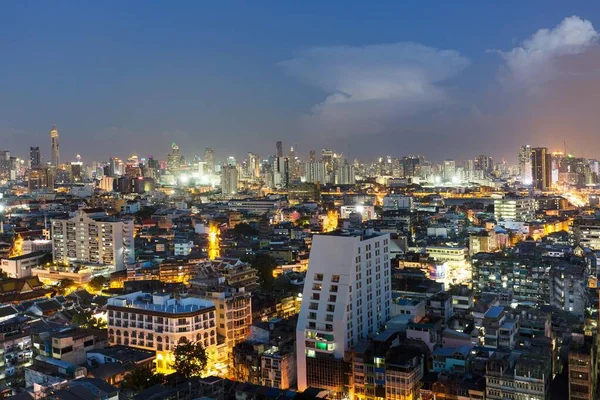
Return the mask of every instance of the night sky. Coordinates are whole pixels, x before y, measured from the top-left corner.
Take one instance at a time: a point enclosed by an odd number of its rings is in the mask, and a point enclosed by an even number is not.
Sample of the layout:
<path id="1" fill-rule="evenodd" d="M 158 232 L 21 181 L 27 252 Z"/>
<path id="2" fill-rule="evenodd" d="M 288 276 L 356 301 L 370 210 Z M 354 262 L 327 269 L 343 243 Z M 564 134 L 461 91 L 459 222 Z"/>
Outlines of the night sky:
<path id="1" fill-rule="evenodd" d="M 309 150 L 330 147 L 352 158 L 370 159 L 381 155 L 399 156 L 420 153 L 436 161 L 447 157 L 461 160 L 483 153 L 515 162 L 519 144 L 528 144 L 562 151 L 565 139 L 569 152 L 578 156 L 600 157 L 600 50 L 596 28 L 600 30 L 600 3 L 592 1 L 462 1 L 456 2 L 242 1 L 6 1 L 0 7 L 0 147 L 26 158 L 29 146 L 40 146 L 45 160 L 49 160 L 49 130 L 54 122 L 60 129 L 62 161 L 71 161 L 80 153 L 86 162 L 136 154 L 164 157 L 175 140 L 186 156 L 202 155 L 204 147 L 215 147 L 218 157 L 233 155 L 242 160 L 250 150 L 264 157 L 275 152 L 275 140 L 282 140 L 286 151 L 293 144 L 305 159 Z"/>

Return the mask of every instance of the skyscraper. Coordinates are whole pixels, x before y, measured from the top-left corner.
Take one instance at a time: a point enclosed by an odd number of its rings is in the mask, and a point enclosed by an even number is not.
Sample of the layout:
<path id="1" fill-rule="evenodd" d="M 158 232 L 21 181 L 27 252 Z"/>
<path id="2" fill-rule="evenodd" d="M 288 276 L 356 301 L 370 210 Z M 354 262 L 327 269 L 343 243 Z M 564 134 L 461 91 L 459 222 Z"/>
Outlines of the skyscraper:
<path id="1" fill-rule="evenodd" d="M 30 147 L 30 167 L 32 168 L 36 168 L 40 166 L 41 166 L 41 155 L 39 147 Z"/>
<path id="2" fill-rule="evenodd" d="M 532 167 L 531 163 L 532 159 L 532 155 L 531 146 L 527 145 L 520 146 L 519 157 L 519 171 L 521 182 L 526 185 L 532 184 Z"/>
<path id="3" fill-rule="evenodd" d="M 206 161 L 206 166 L 205 173 L 209 175 L 213 174 L 215 169 L 214 152 L 214 148 L 207 147 L 206 149 L 205 147 L 204 158 L 205 163 Z"/>
<path id="4" fill-rule="evenodd" d="M 289 165 L 289 161 L 287 157 L 276 157 L 274 163 L 273 167 L 274 179 L 274 186 L 281 188 L 285 188 L 289 186 L 289 178 L 290 174 Z"/>
<path id="5" fill-rule="evenodd" d="M 221 191 L 223 195 L 233 195 L 237 194 L 238 174 L 237 167 L 235 166 L 224 164 L 221 169 Z"/>
<path id="6" fill-rule="evenodd" d="M 443 170 L 443 176 L 444 180 L 448 181 L 452 181 L 455 177 L 456 171 L 456 164 L 455 160 L 449 159 L 448 159 L 444 161 Z"/>
<path id="7" fill-rule="evenodd" d="M 283 157 L 283 146 L 282 141 L 277 141 L 276 144 L 276 157 Z"/>
<path id="8" fill-rule="evenodd" d="M 260 175 L 260 168 L 259 164 L 260 164 L 259 156 L 256 154 L 252 153 L 248 153 L 247 175 L 252 181 L 256 181 L 259 179 Z"/>
<path id="9" fill-rule="evenodd" d="M 547 190 L 550 188 L 552 181 L 552 171 L 551 167 L 552 161 L 552 157 L 547 148 L 543 147 L 538 148 L 532 148 L 531 153 L 532 175 L 533 187 L 538 190 Z"/>
<path id="10" fill-rule="evenodd" d="M 51 130 L 50 129 L 51 145 L 51 150 L 52 156 L 51 161 L 51 165 L 55 167 L 59 165 L 60 163 L 59 140 L 59 132 L 56 126 L 54 124 Z"/>
<path id="11" fill-rule="evenodd" d="M 180 152 L 179 147 L 176 143 L 172 143 L 171 147 L 172 151 L 168 154 L 167 159 L 167 170 L 169 174 L 175 175 L 179 173 L 181 166 L 181 160 L 182 158 Z"/>
<path id="12" fill-rule="evenodd" d="M 389 256 L 389 234 L 383 234 L 368 230 L 355 232 L 335 233 L 314 236 L 303 293 L 303 299 L 296 329 L 297 367 L 297 379 L 298 389 L 302 391 L 309 387 L 316 387 L 331 390 L 334 398 L 342 398 L 347 389 L 346 384 L 346 368 L 344 357 L 350 349 L 369 337 L 378 333 L 389 318 L 391 303 L 391 276 Z"/>

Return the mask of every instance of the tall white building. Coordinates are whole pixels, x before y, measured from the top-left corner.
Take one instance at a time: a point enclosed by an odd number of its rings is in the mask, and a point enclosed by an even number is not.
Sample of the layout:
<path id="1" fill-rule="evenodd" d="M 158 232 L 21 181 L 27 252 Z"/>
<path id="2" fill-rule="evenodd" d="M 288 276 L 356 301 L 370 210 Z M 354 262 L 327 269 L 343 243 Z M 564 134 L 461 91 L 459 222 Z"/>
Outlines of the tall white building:
<path id="1" fill-rule="evenodd" d="M 353 232 L 339 232 L 314 236 L 303 294 L 303 299 L 296 330 L 298 389 L 302 391 L 311 386 L 331 390 L 334 398 L 341 398 L 347 390 L 344 358 L 352 348 L 361 341 L 378 332 L 390 316 L 391 298 L 391 276 L 389 256 L 389 235 L 366 230 Z"/>
<path id="2" fill-rule="evenodd" d="M 59 263 L 76 262 L 112 266 L 116 271 L 124 269 L 126 264 L 134 263 L 134 227 L 133 220 L 119 219 L 109 216 L 103 209 L 79 209 L 74 216 L 64 219 L 53 219 L 51 228 L 52 234 L 53 261 Z"/>

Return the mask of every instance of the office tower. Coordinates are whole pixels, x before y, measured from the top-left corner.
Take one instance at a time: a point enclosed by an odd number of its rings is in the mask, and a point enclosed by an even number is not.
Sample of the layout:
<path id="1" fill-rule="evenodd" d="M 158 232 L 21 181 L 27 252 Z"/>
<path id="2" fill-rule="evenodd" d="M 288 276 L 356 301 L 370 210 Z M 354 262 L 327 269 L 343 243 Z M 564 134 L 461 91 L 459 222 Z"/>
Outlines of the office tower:
<path id="1" fill-rule="evenodd" d="M 316 161 L 316 152 L 315 150 L 311 150 L 309 153 L 309 161 Z"/>
<path id="2" fill-rule="evenodd" d="M 168 154 L 167 159 L 167 170 L 169 174 L 176 175 L 180 172 L 182 157 L 180 153 L 179 147 L 176 143 L 172 143 L 171 148 L 171 153 Z"/>
<path id="3" fill-rule="evenodd" d="M 538 148 L 534 148 L 531 150 L 532 158 L 532 177 L 533 187 L 538 190 L 548 190 L 550 187 L 552 182 L 551 175 L 552 171 L 551 169 L 552 157 L 547 148 L 543 147 Z"/>
<path id="4" fill-rule="evenodd" d="M 445 181 L 451 181 L 454 179 L 456 170 L 456 165 L 455 160 L 449 159 L 448 159 L 444 161 L 443 170 L 443 177 Z"/>
<path id="5" fill-rule="evenodd" d="M 33 168 L 40 167 L 41 165 L 41 155 L 39 147 L 30 147 L 30 167 Z"/>
<path id="6" fill-rule="evenodd" d="M 73 262 L 89 263 L 108 266 L 116 271 L 124 269 L 126 265 L 134 262 L 134 254 L 133 219 L 116 219 L 105 212 L 100 212 L 96 209 L 79 209 L 73 217 L 62 219 L 56 218 L 51 221 L 52 225 L 53 261 L 61 264 Z"/>
<path id="7" fill-rule="evenodd" d="M 277 141 L 276 144 L 276 157 L 283 157 L 283 146 L 282 141 Z"/>
<path id="8" fill-rule="evenodd" d="M 287 157 L 277 157 L 274 162 L 273 167 L 274 187 L 285 188 L 289 186 L 289 177 L 290 173 L 289 168 L 289 161 Z"/>
<path id="9" fill-rule="evenodd" d="M 377 334 L 389 318 L 391 299 L 391 277 L 388 245 L 389 235 L 367 230 L 354 232 L 334 233 L 314 236 L 303 293 L 303 299 L 298 319 L 296 331 L 298 389 L 302 391 L 309 387 L 317 387 L 332 391 L 333 398 L 342 398 L 347 389 L 346 368 L 344 358 L 348 351 L 371 335 Z"/>
<path id="10" fill-rule="evenodd" d="M 238 172 L 236 166 L 227 165 L 223 165 L 221 169 L 221 191 L 223 195 L 233 195 L 237 194 L 238 186 Z"/>
<path id="11" fill-rule="evenodd" d="M 519 155 L 519 171 L 521 182 L 526 185 L 532 184 L 532 165 L 531 167 L 532 157 L 531 146 L 527 145 L 520 146 Z"/>
<path id="12" fill-rule="evenodd" d="M 205 149 L 204 156 L 204 160 L 206 163 L 206 172 L 209 176 L 213 174 L 215 169 L 214 150 L 213 148 L 208 147 L 206 148 Z"/>
<path id="13" fill-rule="evenodd" d="M 75 182 L 77 182 L 81 181 L 82 177 L 82 162 L 71 162 L 71 180 Z"/>
<path id="14" fill-rule="evenodd" d="M 53 125 L 52 129 L 50 130 L 51 144 L 51 154 L 52 152 L 51 164 L 52 166 L 57 167 L 60 163 L 59 140 L 59 132 L 56 126 Z"/>
<path id="15" fill-rule="evenodd" d="M 29 170 L 28 177 L 28 187 L 30 191 L 42 189 L 47 189 L 54 190 L 54 176 L 51 169 L 44 167 L 37 167 Z"/>
<path id="16" fill-rule="evenodd" d="M 296 158 L 295 153 L 293 145 L 290 150 L 288 158 L 289 170 L 289 179 L 290 181 L 294 181 L 296 180 L 298 176 L 297 174 L 298 170 L 296 162 Z"/>
<path id="17" fill-rule="evenodd" d="M 260 175 L 260 163 L 259 156 L 256 154 L 252 153 L 248 153 L 247 175 L 252 181 L 256 181 L 259 179 Z"/>
<path id="18" fill-rule="evenodd" d="M 403 170 L 404 176 L 408 177 L 417 175 L 417 168 L 420 163 L 420 159 L 417 157 L 413 156 L 409 156 L 407 157 L 403 157 L 402 163 L 403 165 Z"/>

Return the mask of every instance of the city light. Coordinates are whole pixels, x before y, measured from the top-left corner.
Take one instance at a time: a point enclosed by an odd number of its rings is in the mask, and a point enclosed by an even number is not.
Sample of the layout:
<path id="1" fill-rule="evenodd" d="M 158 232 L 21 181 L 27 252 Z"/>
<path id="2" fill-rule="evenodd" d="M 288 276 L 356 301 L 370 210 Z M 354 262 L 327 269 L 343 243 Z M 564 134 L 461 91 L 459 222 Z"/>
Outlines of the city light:
<path id="1" fill-rule="evenodd" d="M 210 260 L 214 260 L 220 256 L 220 249 L 219 230 L 218 226 L 214 223 L 209 224 L 209 230 L 208 239 L 209 241 L 208 256 Z"/>

